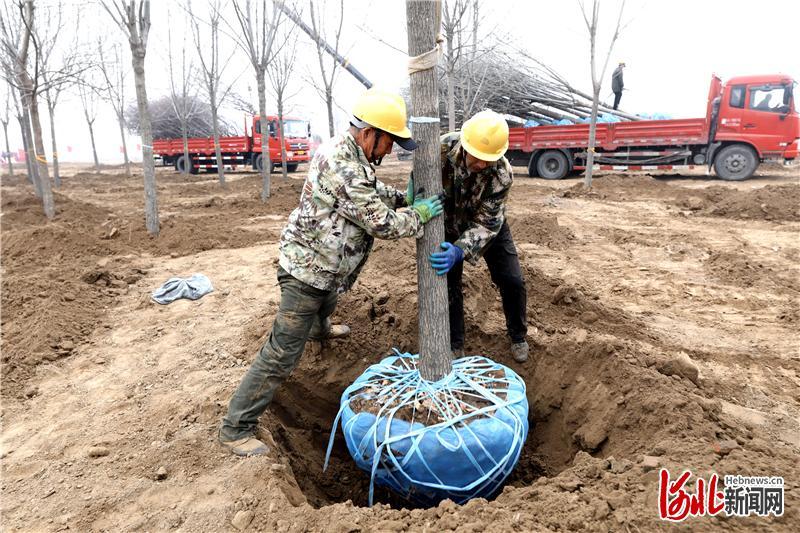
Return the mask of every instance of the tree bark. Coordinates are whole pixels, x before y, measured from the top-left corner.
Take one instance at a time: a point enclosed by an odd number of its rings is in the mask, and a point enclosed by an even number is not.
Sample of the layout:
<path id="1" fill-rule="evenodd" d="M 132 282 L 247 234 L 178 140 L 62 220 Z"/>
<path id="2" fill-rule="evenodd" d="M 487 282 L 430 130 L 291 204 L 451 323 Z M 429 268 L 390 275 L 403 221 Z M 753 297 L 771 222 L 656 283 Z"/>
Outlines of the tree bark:
<path id="1" fill-rule="evenodd" d="M 329 136 L 332 137 L 335 135 L 335 129 L 333 113 L 333 105 L 332 88 L 329 86 L 327 86 L 325 91 L 326 101 L 326 105 L 328 116 Z"/>
<path id="2" fill-rule="evenodd" d="M 284 135 L 283 103 L 282 95 L 279 94 L 277 98 L 278 122 L 279 131 L 278 134 L 281 150 L 281 158 L 282 174 L 284 179 L 288 179 L 288 171 L 287 160 L 286 145 Z"/>
<path id="3" fill-rule="evenodd" d="M 419 370 L 422 378 L 431 381 L 439 380 L 452 370 L 448 316 L 448 298 L 446 277 L 436 275 L 429 263 L 428 256 L 445 240 L 443 217 L 438 217 L 426 224 L 423 238 L 417 241 L 418 306 L 419 312 Z M 435 68 L 411 74 L 410 78 L 412 115 L 418 117 L 432 117 L 435 121 L 412 121 L 413 136 L 420 145 L 414 154 L 413 167 L 416 191 L 424 187 L 426 195 L 438 194 L 442 192 L 439 134 L 438 92 Z M 417 56 L 434 48 L 438 22 L 437 3 L 412 0 L 406 0 L 409 57 Z"/>
<path id="4" fill-rule="evenodd" d="M 594 158 L 594 153 L 596 142 L 596 129 L 598 109 L 600 88 L 599 86 L 594 86 L 594 96 L 591 113 L 589 135 L 587 153 L 584 187 L 589 189 L 592 185 L 593 170 Z"/>
<path id="5" fill-rule="evenodd" d="M 34 158 L 33 154 L 28 111 L 24 104 L 24 98 L 23 96 L 22 116 L 18 116 L 23 143 L 28 180 L 33 184 L 36 197 L 41 199 L 41 188 L 39 183 L 37 166 L 33 164 Z"/>
<path id="6" fill-rule="evenodd" d="M 5 150 L 8 168 L 9 176 L 13 177 L 14 173 L 13 172 L 13 165 L 11 160 L 11 156 L 9 143 L 8 130 L 8 122 L 3 122 L 3 126 L 5 139 Z"/>
<path id="7" fill-rule="evenodd" d="M 225 187 L 226 184 L 223 160 L 220 145 L 220 139 L 218 123 L 218 114 L 216 106 L 212 104 L 212 120 L 213 136 L 218 176 L 218 180 L 221 186 Z"/>
<path id="8" fill-rule="evenodd" d="M 189 156 L 188 143 L 188 125 L 185 114 L 181 122 L 182 133 L 183 149 L 183 154 L 185 163 L 184 168 L 184 173 L 189 174 L 191 170 L 191 161 Z"/>
<path id="9" fill-rule="evenodd" d="M 447 55 L 448 59 L 446 76 L 447 74 L 448 106 L 448 131 L 452 132 L 456 130 L 455 108 L 455 81 L 453 53 L 454 53 L 452 35 L 448 35 L 447 40 Z"/>
<path id="10" fill-rule="evenodd" d="M 39 116 L 37 98 L 29 91 L 28 105 L 30 109 L 30 113 L 36 162 L 31 165 L 37 167 L 44 213 L 48 219 L 52 219 L 55 215 L 54 202 L 43 142 L 41 124 Z"/>
<path id="11" fill-rule="evenodd" d="M 93 130 L 93 121 L 89 121 L 87 116 L 87 124 L 89 129 L 90 137 L 92 148 L 94 164 L 95 169 L 99 171 L 99 159 L 97 154 L 95 138 Z"/>
<path id="12" fill-rule="evenodd" d="M 61 186 L 60 172 L 59 169 L 58 153 L 54 117 L 55 106 L 48 102 L 48 108 L 50 123 L 52 153 L 53 163 L 54 185 L 57 188 Z"/>
<path id="13" fill-rule="evenodd" d="M 265 73 L 259 69 L 257 72 L 257 86 L 259 106 L 259 121 L 261 132 L 261 148 L 262 166 L 261 170 L 262 182 L 262 187 L 261 198 L 262 202 L 266 202 L 270 197 L 272 162 L 271 162 L 269 146 L 269 129 L 266 116 L 266 96 Z"/>
<path id="14" fill-rule="evenodd" d="M 121 114 L 117 116 L 118 120 L 121 138 L 124 158 L 124 162 L 126 170 L 126 175 L 130 177 L 131 175 L 131 171 L 127 148 L 127 144 L 124 129 L 124 118 Z"/>
<path id="15" fill-rule="evenodd" d="M 32 95 L 29 99 L 33 137 L 36 161 L 33 165 L 37 167 L 38 174 L 44 213 L 48 219 L 52 219 L 55 215 L 54 202 L 43 142 L 41 123 L 39 118 L 37 98 Z"/>
<path id="16" fill-rule="evenodd" d="M 137 104 L 140 122 L 140 132 L 142 139 L 142 160 L 144 180 L 145 210 L 145 220 L 148 233 L 154 236 L 158 236 L 160 227 L 158 212 L 157 192 L 152 145 L 153 141 L 151 120 L 148 105 L 144 64 L 146 52 L 140 44 L 136 50 L 132 50 L 132 63 L 135 79 L 135 86 L 137 97 Z"/>

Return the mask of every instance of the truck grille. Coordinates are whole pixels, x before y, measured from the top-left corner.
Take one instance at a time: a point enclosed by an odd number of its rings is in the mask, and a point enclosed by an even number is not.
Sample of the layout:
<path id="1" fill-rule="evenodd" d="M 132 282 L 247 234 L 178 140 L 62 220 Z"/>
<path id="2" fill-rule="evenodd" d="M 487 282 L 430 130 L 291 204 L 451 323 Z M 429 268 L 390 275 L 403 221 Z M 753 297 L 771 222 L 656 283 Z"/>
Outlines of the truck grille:
<path id="1" fill-rule="evenodd" d="M 289 147 L 293 150 L 304 150 L 308 149 L 308 144 L 302 143 L 291 143 Z"/>

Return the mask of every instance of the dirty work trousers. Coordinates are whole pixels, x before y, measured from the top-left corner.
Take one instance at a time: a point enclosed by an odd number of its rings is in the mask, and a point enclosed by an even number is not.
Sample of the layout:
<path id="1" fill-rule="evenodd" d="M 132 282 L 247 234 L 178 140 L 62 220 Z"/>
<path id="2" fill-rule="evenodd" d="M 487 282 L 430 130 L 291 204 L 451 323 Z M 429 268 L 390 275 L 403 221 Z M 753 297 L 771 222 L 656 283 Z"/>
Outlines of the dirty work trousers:
<path id="1" fill-rule="evenodd" d="M 498 234 L 491 242 L 483 255 L 493 282 L 499 289 L 506 321 L 507 331 L 513 344 L 525 341 L 527 330 L 526 308 L 527 302 L 526 289 L 517 253 L 508 224 L 504 222 Z M 459 262 L 447 273 L 448 289 L 451 350 L 463 349 L 465 335 L 464 331 L 463 290 L 462 286 L 463 262 Z M 455 242 L 458 236 L 447 236 L 448 242 Z"/>
<path id="2" fill-rule="evenodd" d="M 279 267 L 277 276 L 281 292 L 280 306 L 270 334 L 231 399 L 219 433 L 220 441 L 231 441 L 254 435 L 258 420 L 269 404 L 277 388 L 285 381 L 297 364 L 308 339 L 324 339 L 330 327 L 330 317 L 337 304 L 337 290 L 327 291 L 318 289 L 300 281 Z"/>
<path id="3" fill-rule="evenodd" d="M 618 106 L 620 102 L 622 94 L 621 90 L 620 92 L 614 92 L 614 100 L 613 109 L 616 110 L 618 109 Z"/>

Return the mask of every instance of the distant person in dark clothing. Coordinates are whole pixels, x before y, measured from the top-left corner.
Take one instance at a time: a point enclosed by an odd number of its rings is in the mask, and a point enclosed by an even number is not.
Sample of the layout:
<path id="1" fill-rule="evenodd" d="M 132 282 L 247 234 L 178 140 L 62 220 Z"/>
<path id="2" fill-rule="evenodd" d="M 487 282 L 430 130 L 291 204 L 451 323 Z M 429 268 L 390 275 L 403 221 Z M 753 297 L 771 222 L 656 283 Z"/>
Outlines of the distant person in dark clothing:
<path id="1" fill-rule="evenodd" d="M 614 71 L 612 75 L 612 90 L 615 96 L 614 100 L 613 109 L 617 111 L 624 87 L 623 74 L 623 68 L 627 65 L 623 62 L 620 62 L 618 66 Z"/>

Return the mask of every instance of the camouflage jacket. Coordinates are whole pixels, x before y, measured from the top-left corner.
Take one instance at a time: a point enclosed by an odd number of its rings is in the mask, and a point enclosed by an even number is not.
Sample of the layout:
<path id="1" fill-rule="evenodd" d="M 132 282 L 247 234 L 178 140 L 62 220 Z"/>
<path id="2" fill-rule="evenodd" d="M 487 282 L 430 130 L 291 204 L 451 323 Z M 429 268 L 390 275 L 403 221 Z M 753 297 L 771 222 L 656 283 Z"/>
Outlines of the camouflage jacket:
<path id="1" fill-rule="evenodd" d="M 463 250 L 465 259 L 475 264 L 491 241 L 498 233 L 505 219 L 505 205 L 512 184 L 513 176 L 510 164 L 504 157 L 478 173 L 470 173 L 466 167 L 465 155 L 456 131 L 441 136 L 442 179 L 445 196 L 445 229 L 447 240 L 453 242 Z"/>
<path id="2" fill-rule="evenodd" d="M 295 278 L 321 290 L 347 290 L 352 286 L 370 251 L 375 237 L 385 239 L 420 236 L 423 225 L 417 213 L 410 209 L 397 209 L 405 204 L 405 193 L 378 181 L 364 153 L 349 132 L 333 138 L 321 145 L 310 163 L 310 168 L 300 198 L 300 205 L 290 215 L 280 239 L 280 265 Z"/>

